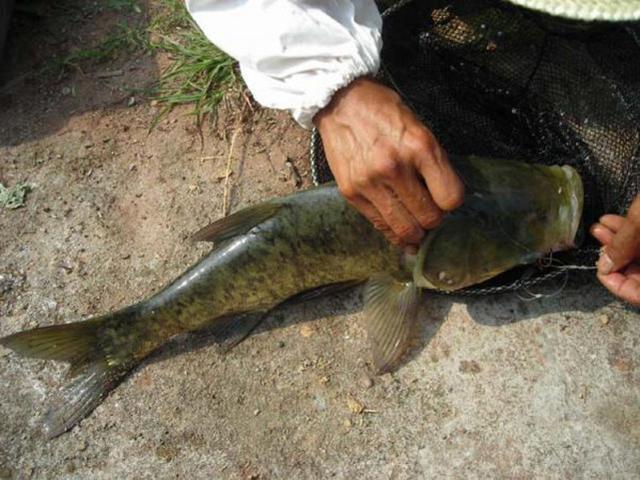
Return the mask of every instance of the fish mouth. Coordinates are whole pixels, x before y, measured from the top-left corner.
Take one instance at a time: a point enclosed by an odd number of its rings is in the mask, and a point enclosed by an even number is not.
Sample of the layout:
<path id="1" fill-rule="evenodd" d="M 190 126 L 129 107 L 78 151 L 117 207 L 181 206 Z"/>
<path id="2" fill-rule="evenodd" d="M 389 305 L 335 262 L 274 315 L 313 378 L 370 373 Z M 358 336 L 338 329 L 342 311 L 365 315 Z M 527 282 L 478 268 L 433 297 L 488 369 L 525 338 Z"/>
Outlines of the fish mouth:
<path id="1" fill-rule="evenodd" d="M 552 247 L 552 251 L 557 251 L 570 249 L 576 247 L 576 237 L 581 223 L 584 198 L 584 190 L 581 178 L 577 171 L 572 167 L 565 165 L 560 168 L 566 181 L 566 191 L 562 192 L 564 197 L 562 204 L 559 208 L 559 218 L 561 225 L 566 226 L 561 233 L 559 241 Z"/>

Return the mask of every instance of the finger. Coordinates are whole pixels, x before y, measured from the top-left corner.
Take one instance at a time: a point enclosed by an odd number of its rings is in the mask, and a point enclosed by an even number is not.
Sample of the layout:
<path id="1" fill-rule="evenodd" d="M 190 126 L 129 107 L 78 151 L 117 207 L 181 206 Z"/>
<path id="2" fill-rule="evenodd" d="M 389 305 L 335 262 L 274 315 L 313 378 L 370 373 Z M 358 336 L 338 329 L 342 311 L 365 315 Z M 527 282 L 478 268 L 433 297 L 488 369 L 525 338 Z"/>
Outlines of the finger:
<path id="1" fill-rule="evenodd" d="M 590 229 L 590 233 L 603 245 L 610 245 L 613 239 L 614 235 L 615 235 L 613 231 L 604 225 L 599 223 L 595 223 L 597 224 L 592 225 Z"/>
<path id="2" fill-rule="evenodd" d="M 623 300 L 636 306 L 640 306 L 640 282 L 637 277 L 631 277 L 622 273 L 616 272 L 606 275 L 598 274 L 598 278 L 603 285 L 613 294 Z"/>
<path id="3" fill-rule="evenodd" d="M 625 221 L 625 218 L 618 215 L 608 214 L 603 216 L 599 219 L 599 223 L 611 230 L 614 233 L 618 232 Z"/>
<path id="4" fill-rule="evenodd" d="M 422 229 L 428 229 L 433 228 L 441 222 L 442 216 L 442 211 L 435 203 L 423 182 L 412 171 L 406 171 L 401 174 L 397 181 L 389 183 L 389 186 L 406 209 L 415 219 Z"/>
<path id="5" fill-rule="evenodd" d="M 359 212 L 363 214 L 376 229 L 383 233 L 389 242 L 395 245 L 401 245 L 401 240 L 390 228 L 378 210 L 369 202 L 364 198 L 359 196 L 350 201 Z"/>
<path id="6" fill-rule="evenodd" d="M 392 191 L 382 186 L 370 192 L 366 198 L 370 201 L 396 236 L 406 245 L 418 245 L 424 234 L 425 233 L 412 215 L 407 210 Z"/>
<path id="7" fill-rule="evenodd" d="M 636 224 L 640 224 L 640 194 L 638 194 L 632 203 L 627 214 L 627 219 L 631 221 Z"/>
<path id="8" fill-rule="evenodd" d="M 599 272 L 605 275 L 619 270 L 639 256 L 640 252 L 640 225 L 627 218 L 613 238 L 610 244 L 605 247 L 604 252 L 598 263 Z"/>
<path id="9" fill-rule="evenodd" d="M 464 186 L 451 164 L 445 151 L 433 137 L 427 141 L 423 141 L 419 149 L 414 151 L 414 158 L 419 171 L 426 183 L 429 191 L 434 202 L 439 208 L 445 211 L 449 211 L 453 210 L 461 205 L 464 199 Z"/>

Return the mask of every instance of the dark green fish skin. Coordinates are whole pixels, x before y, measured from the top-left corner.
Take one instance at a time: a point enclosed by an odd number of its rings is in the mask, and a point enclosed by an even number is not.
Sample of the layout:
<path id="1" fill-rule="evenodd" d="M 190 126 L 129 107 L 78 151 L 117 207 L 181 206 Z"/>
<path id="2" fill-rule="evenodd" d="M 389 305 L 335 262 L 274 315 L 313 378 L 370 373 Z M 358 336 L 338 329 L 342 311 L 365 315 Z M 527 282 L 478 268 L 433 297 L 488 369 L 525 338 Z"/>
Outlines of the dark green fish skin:
<path id="1" fill-rule="evenodd" d="M 403 263 L 401 252 L 393 246 L 360 215 L 345 202 L 334 185 L 310 190 L 274 201 L 281 206 L 275 215 L 245 234 L 231 240 L 214 250 L 158 294 L 141 305 L 139 315 L 150 320 L 134 326 L 129 323 L 123 326 L 127 331 L 126 336 L 130 337 L 132 328 L 141 328 L 141 336 L 151 339 L 140 353 L 144 355 L 174 334 L 201 328 L 216 318 L 245 312 L 266 311 L 300 292 L 329 284 L 367 279 L 377 272 L 387 272 L 395 276 L 409 278 L 410 272 Z"/>
<path id="2" fill-rule="evenodd" d="M 345 201 L 334 184 L 300 192 L 244 209 L 203 229 L 195 238 L 216 243 L 212 251 L 172 283 L 149 299 L 115 312 L 84 321 L 31 330 L 0 339 L 0 343 L 22 355 L 70 363 L 70 382 L 63 391 L 64 401 L 48 415 L 45 425 L 49 438 L 65 432 L 90 413 L 136 364 L 175 335 L 226 322 L 230 316 L 264 313 L 297 294 L 329 285 L 365 281 L 365 314 L 374 362 L 379 371 L 388 371 L 406 351 L 417 314 L 420 288 L 451 291 L 483 281 L 515 266 L 528 263 L 553 250 L 571 248 L 581 215 L 582 185 L 576 172 L 566 167 L 538 167 L 516 162 L 468 157 L 452 157 L 466 188 L 464 206 L 445 216 L 440 226 L 426 233 L 417 256 L 409 256 L 387 242 L 383 235 Z"/>

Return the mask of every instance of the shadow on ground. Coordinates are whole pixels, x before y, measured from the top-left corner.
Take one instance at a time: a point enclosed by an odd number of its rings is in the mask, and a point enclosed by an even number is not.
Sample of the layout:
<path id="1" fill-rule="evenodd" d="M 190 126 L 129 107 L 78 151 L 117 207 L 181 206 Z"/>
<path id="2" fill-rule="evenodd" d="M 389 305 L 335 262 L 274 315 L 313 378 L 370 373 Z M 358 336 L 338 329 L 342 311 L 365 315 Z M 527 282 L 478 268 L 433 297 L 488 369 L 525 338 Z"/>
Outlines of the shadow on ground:
<path id="1" fill-rule="evenodd" d="M 93 110 L 126 109 L 135 101 L 135 97 L 156 84 L 160 75 L 160 68 L 155 57 L 135 45 L 148 41 L 150 33 L 148 29 L 152 16 L 152 7 L 147 0 L 103 2 L 88 2 L 80 0 L 66 0 L 59 2 L 47 2 L 40 0 L 17 0 L 15 5 L 0 71 L 0 113 L 0 145 L 8 146 L 33 141 L 63 130 L 72 116 Z M 16 111 L 33 118 L 28 127 L 12 122 L 6 113 Z"/>
<path id="2" fill-rule="evenodd" d="M 414 346 L 395 368 L 399 369 L 422 354 L 445 321 L 453 304 L 460 303 L 464 305 L 471 319 L 481 325 L 499 328 L 549 315 L 559 315 L 570 312 L 592 313 L 614 304 L 616 315 L 633 315 L 633 308 L 602 295 L 586 296 L 583 302 L 577 303 L 573 299 L 582 291 L 602 288 L 595 280 L 582 278 L 567 281 L 550 280 L 532 289 L 500 294 L 473 296 L 448 295 L 432 292 L 424 292 Z M 254 326 L 253 318 L 236 317 L 232 323 L 221 330 L 214 321 L 210 327 L 176 337 L 168 342 L 149 358 L 145 363 L 159 362 L 184 353 L 216 345 L 220 354 L 228 354 L 228 346 L 232 348 L 249 335 L 257 335 L 330 317 L 346 317 L 362 310 L 361 285 L 339 293 L 307 301 L 304 307 L 296 300 L 285 302 L 261 318 L 258 325 Z"/>

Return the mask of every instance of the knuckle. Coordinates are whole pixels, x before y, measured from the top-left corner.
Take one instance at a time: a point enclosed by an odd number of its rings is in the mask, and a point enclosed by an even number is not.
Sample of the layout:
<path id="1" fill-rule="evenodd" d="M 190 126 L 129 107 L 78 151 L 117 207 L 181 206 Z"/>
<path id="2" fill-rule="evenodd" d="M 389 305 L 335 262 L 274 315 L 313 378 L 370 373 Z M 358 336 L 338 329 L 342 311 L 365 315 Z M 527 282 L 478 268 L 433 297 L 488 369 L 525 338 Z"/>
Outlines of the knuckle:
<path id="1" fill-rule="evenodd" d="M 414 226 L 410 224 L 399 224 L 394 229 L 394 233 L 402 239 L 407 240 L 412 240 L 420 236 L 420 230 Z"/>
<path id="2" fill-rule="evenodd" d="M 443 214 L 441 210 L 435 209 L 430 209 L 429 211 L 423 212 L 419 215 L 418 219 L 421 226 L 425 229 L 433 228 L 441 223 Z"/>
<path id="3" fill-rule="evenodd" d="M 398 177 L 400 173 L 400 166 L 397 161 L 391 158 L 387 157 L 381 159 L 377 161 L 374 167 L 375 176 L 378 178 L 389 178 L 393 179 Z"/>
<path id="4" fill-rule="evenodd" d="M 353 184 L 349 184 L 345 185 L 342 185 L 338 188 L 341 194 L 346 200 L 350 202 L 354 202 L 357 199 L 358 195 L 356 189 L 355 189 Z"/>
<path id="5" fill-rule="evenodd" d="M 427 130 L 423 128 L 419 128 L 411 131 L 408 136 L 407 140 L 410 147 L 416 151 L 423 153 L 426 152 L 431 152 L 435 151 L 440 148 L 437 142 L 433 136 Z"/>

